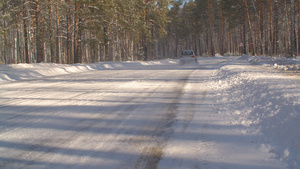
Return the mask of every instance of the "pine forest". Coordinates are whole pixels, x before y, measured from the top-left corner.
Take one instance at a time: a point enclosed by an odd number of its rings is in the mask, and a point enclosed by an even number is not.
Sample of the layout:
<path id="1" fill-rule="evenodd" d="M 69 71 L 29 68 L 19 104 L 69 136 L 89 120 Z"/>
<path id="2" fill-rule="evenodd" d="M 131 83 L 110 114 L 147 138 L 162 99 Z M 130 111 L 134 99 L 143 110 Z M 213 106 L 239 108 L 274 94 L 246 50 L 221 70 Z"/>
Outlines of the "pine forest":
<path id="1" fill-rule="evenodd" d="M 181 50 L 186 49 L 193 49 L 198 56 L 207 57 L 218 55 L 239 55 L 244 54 L 262 56 L 272 56 L 295 57 L 300 55 L 300 0 L 196 0 L 192 1 L 176 0 L 0 0 L 0 64 L 35 63 L 58 63 L 62 64 L 91 63 L 106 61 L 118 61 L 151 60 L 166 58 L 178 58 Z"/>

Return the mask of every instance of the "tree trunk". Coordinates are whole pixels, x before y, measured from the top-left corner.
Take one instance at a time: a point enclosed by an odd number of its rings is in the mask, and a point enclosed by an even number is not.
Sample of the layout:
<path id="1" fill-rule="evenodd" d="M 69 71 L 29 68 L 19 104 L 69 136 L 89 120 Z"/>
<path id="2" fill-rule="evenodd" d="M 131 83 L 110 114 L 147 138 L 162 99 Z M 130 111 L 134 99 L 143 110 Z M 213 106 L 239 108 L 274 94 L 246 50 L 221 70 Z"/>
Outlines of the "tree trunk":
<path id="1" fill-rule="evenodd" d="M 56 63 L 61 63 L 61 54 L 60 56 L 61 49 L 60 40 L 59 35 L 60 37 L 60 24 L 59 9 L 59 4 L 60 0 L 57 0 L 56 3 L 57 3 L 56 6 Z"/>
<path id="2" fill-rule="evenodd" d="M 78 45 L 79 47 L 78 43 L 79 39 L 78 38 L 78 28 L 79 16 L 78 11 L 79 13 L 79 4 L 77 0 L 75 2 L 75 13 L 74 28 L 74 62 L 77 63 L 81 63 L 81 60 L 79 56 L 78 49 L 79 51 Z"/>
<path id="3" fill-rule="evenodd" d="M 143 45 L 142 43 L 143 47 L 144 55 L 144 60 L 147 61 L 148 59 L 148 47 L 147 40 L 148 42 L 147 37 L 147 35 L 143 35 Z"/>
<path id="4" fill-rule="evenodd" d="M 247 45 L 246 40 L 246 25 L 244 22 L 243 27 L 243 43 L 242 50 L 243 54 L 247 54 L 247 47 L 246 43 Z"/>
<path id="5" fill-rule="evenodd" d="M 253 37 L 253 33 L 251 20 L 250 16 L 249 7 L 247 1 L 248 0 L 244 0 L 244 2 L 246 9 L 248 22 L 249 26 L 249 30 L 250 34 L 249 37 L 250 37 L 249 39 L 250 43 L 249 47 L 249 51 L 252 52 L 252 55 L 255 55 L 255 47 Z"/>
<path id="6" fill-rule="evenodd" d="M 274 2 L 274 26 L 273 31 L 274 29 L 273 36 L 273 53 L 274 55 L 278 55 L 279 47 L 279 27 L 278 22 L 279 16 L 278 5 L 278 1 L 276 0 Z"/>
<path id="7" fill-rule="evenodd" d="M 146 32 L 144 32 L 142 38 L 143 36 L 143 45 L 142 43 L 143 47 L 144 55 L 144 60 L 147 61 L 148 59 L 148 36 L 147 30 Z M 148 20 L 149 18 L 148 17 L 149 13 L 148 15 L 149 11 L 148 10 L 150 9 L 146 8 L 146 10 L 144 10 L 145 19 L 145 23 L 146 31 L 148 28 L 149 23 Z M 150 0 L 145 0 L 144 4 L 145 2 L 145 4 L 149 4 Z"/>
<path id="8" fill-rule="evenodd" d="M 258 12 L 258 38 L 259 50 L 258 50 L 260 55 L 263 55 L 264 54 L 263 45 L 264 30 L 263 27 L 263 8 L 261 2 L 261 0 L 257 0 Z"/>
<path id="9" fill-rule="evenodd" d="M 77 42 L 78 41 L 77 47 L 78 63 L 83 63 L 82 48 L 82 42 L 81 44 L 82 38 L 82 26 L 81 28 L 82 24 L 81 25 L 82 21 L 81 17 L 79 17 L 78 32 Z"/>
<path id="10" fill-rule="evenodd" d="M 294 0 L 291 0 L 291 4 L 290 8 L 291 12 L 291 39 L 290 37 L 291 42 L 291 46 L 290 57 L 294 57 L 295 55 L 296 44 L 295 29 L 295 23 L 294 8 Z"/>
<path id="11" fill-rule="evenodd" d="M 215 56 L 215 49 L 213 41 L 214 39 L 214 34 L 213 19 L 213 10 L 212 5 L 210 0 L 206 1 L 208 2 L 208 6 L 209 22 L 210 26 L 209 28 L 210 40 L 209 44 L 210 42 L 210 52 L 211 56 Z"/>
<path id="12" fill-rule="evenodd" d="M 266 42 L 266 49 L 268 53 L 269 56 L 272 56 L 273 54 L 273 49 L 274 47 L 272 43 L 273 41 L 273 34 L 274 30 L 273 23 L 273 0 L 268 0 L 268 4 L 270 8 L 269 9 L 269 15 L 268 19 L 269 23 L 269 27 L 268 38 Z"/>
<path id="13" fill-rule="evenodd" d="M 24 58 L 21 51 L 22 51 L 22 47 L 23 47 L 20 43 L 20 33 L 22 30 L 21 31 L 21 26 L 18 25 L 17 27 L 19 30 L 17 32 L 17 63 L 25 63 L 23 62 Z M 22 16 L 21 14 L 20 16 Z"/>
<path id="14" fill-rule="evenodd" d="M 7 42 L 7 34 L 8 33 L 4 32 L 4 42 L 2 46 L 3 53 L 3 57 L 5 64 L 8 64 L 9 62 L 7 56 L 7 48 L 6 50 Z M 4 17 L 6 15 L 6 11 L 7 3 L 6 5 L 7 1 L 5 0 L 3 0 L 3 10 L 2 12 L 4 13 L 2 13 Z M 6 20 L 3 20 L 3 27 L 6 32 Z"/>
<path id="15" fill-rule="evenodd" d="M 222 56 L 224 55 L 224 42 L 226 34 L 224 32 L 225 28 L 223 16 L 222 6 L 220 5 L 222 4 L 220 1 L 219 5 L 220 3 L 219 8 L 219 18 L 220 16 L 219 21 L 219 43 L 220 51 L 219 51 Z"/>
<path id="16" fill-rule="evenodd" d="M 35 17 L 36 21 L 35 19 L 36 25 L 36 49 L 37 55 L 36 53 L 37 59 L 37 63 L 45 62 L 44 61 L 44 40 L 43 33 L 40 22 L 40 1 L 38 0 L 36 2 L 36 7 L 35 12 L 36 16 Z"/>
<path id="17" fill-rule="evenodd" d="M 299 0 L 297 4 L 296 2 L 297 7 L 295 11 L 298 11 L 297 15 L 298 19 L 297 18 L 298 24 L 297 23 L 298 26 L 298 39 L 297 46 L 298 44 L 297 52 L 297 56 L 299 56 L 300 54 L 300 11 L 299 13 L 300 9 L 300 2 Z"/>
<path id="18" fill-rule="evenodd" d="M 107 25 L 108 24 L 104 25 L 103 30 L 104 42 L 105 48 L 104 46 L 105 54 L 105 61 L 109 61 L 110 59 L 109 43 L 108 34 L 108 27 Z"/>
<path id="19" fill-rule="evenodd" d="M 25 52 L 24 54 L 25 56 L 25 63 L 30 63 L 29 58 L 28 42 L 28 38 L 27 25 L 27 14 L 26 5 L 24 5 L 23 8 L 23 25 L 24 41 L 25 45 L 24 43 Z"/>
<path id="20" fill-rule="evenodd" d="M 71 19 L 71 7 L 70 7 L 71 5 L 70 0 L 65 0 L 67 7 L 66 15 L 67 19 L 67 63 L 69 64 L 73 64 L 74 62 L 74 60 L 72 48 L 72 39 L 71 24 L 72 24 Z"/>
<path id="21" fill-rule="evenodd" d="M 54 52 L 55 54 L 54 49 L 53 32 L 52 19 L 52 0 L 47 1 L 49 2 L 49 30 L 50 36 L 49 34 L 50 46 L 50 56 L 52 64 L 53 62 L 57 62 L 56 61 L 55 57 Z"/>

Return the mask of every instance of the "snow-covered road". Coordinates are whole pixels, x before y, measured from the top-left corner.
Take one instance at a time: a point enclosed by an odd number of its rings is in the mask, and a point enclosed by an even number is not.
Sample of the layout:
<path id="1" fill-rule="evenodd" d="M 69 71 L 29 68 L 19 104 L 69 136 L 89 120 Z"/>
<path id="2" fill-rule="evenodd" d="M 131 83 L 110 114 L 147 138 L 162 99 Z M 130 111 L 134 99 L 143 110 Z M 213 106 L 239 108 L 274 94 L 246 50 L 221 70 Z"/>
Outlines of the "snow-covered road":
<path id="1" fill-rule="evenodd" d="M 299 168 L 300 146 L 297 141 L 300 137 L 299 130 L 292 131 L 290 138 L 283 135 L 285 131 L 298 126 L 299 117 L 300 89 L 299 73 L 289 74 L 275 70 L 251 65 L 243 59 L 235 57 L 199 58 L 199 65 L 189 65 L 179 66 L 176 61 L 170 64 L 137 65 L 104 70 L 98 70 L 55 76 L 36 78 L 0 84 L 0 168 L 101 168 L 106 169 L 129 168 L 162 168 L 241 169 Z M 271 120 L 286 117 L 278 124 Z M 286 123 L 296 123 L 289 127 L 283 129 Z M 285 110 L 289 112 L 284 116 Z"/>

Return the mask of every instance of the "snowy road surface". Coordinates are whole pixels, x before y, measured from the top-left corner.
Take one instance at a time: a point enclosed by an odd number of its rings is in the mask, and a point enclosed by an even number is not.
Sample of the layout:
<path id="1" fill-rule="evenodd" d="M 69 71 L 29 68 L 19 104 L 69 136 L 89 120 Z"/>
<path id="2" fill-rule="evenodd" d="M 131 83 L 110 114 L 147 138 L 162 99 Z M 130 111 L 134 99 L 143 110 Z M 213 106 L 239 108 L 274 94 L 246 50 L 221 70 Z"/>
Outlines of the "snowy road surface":
<path id="1" fill-rule="evenodd" d="M 248 64 L 245 60 L 234 57 L 201 58 L 198 65 L 188 65 L 180 66 L 176 63 L 172 64 L 140 65 L 118 68 L 111 70 L 87 71 L 86 72 L 24 80 L 0 84 L 0 168 L 101 168 L 106 169 L 173 168 L 226 169 L 260 169 L 299 168 L 300 155 L 299 134 L 298 128 L 299 124 L 299 104 L 300 82 L 298 72 L 289 73 Z"/>

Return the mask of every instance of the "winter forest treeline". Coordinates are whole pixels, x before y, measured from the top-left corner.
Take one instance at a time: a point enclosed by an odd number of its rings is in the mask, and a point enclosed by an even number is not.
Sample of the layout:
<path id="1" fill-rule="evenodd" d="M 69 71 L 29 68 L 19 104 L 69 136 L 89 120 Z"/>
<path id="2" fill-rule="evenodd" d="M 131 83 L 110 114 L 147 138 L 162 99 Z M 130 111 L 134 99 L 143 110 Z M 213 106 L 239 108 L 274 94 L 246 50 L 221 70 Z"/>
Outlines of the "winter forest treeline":
<path id="1" fill-rule="evenodd" d="M 103 61 L 151 60 L 165 58 L 177 58 L 180 50 L 185 49 L 194 49 L 199 56 L 213 56 L 217 53 L 224 55 L 242 54 L 272 56 L 283 56 L 290 57 L 300 55 L 300 0 L 197 0 L 186 3 L 182 1 L 168 0 L 0 0 L 0 64 L 25 63 L 61 63 L 65 64 L 82 63 L 91 63 Z"/>

